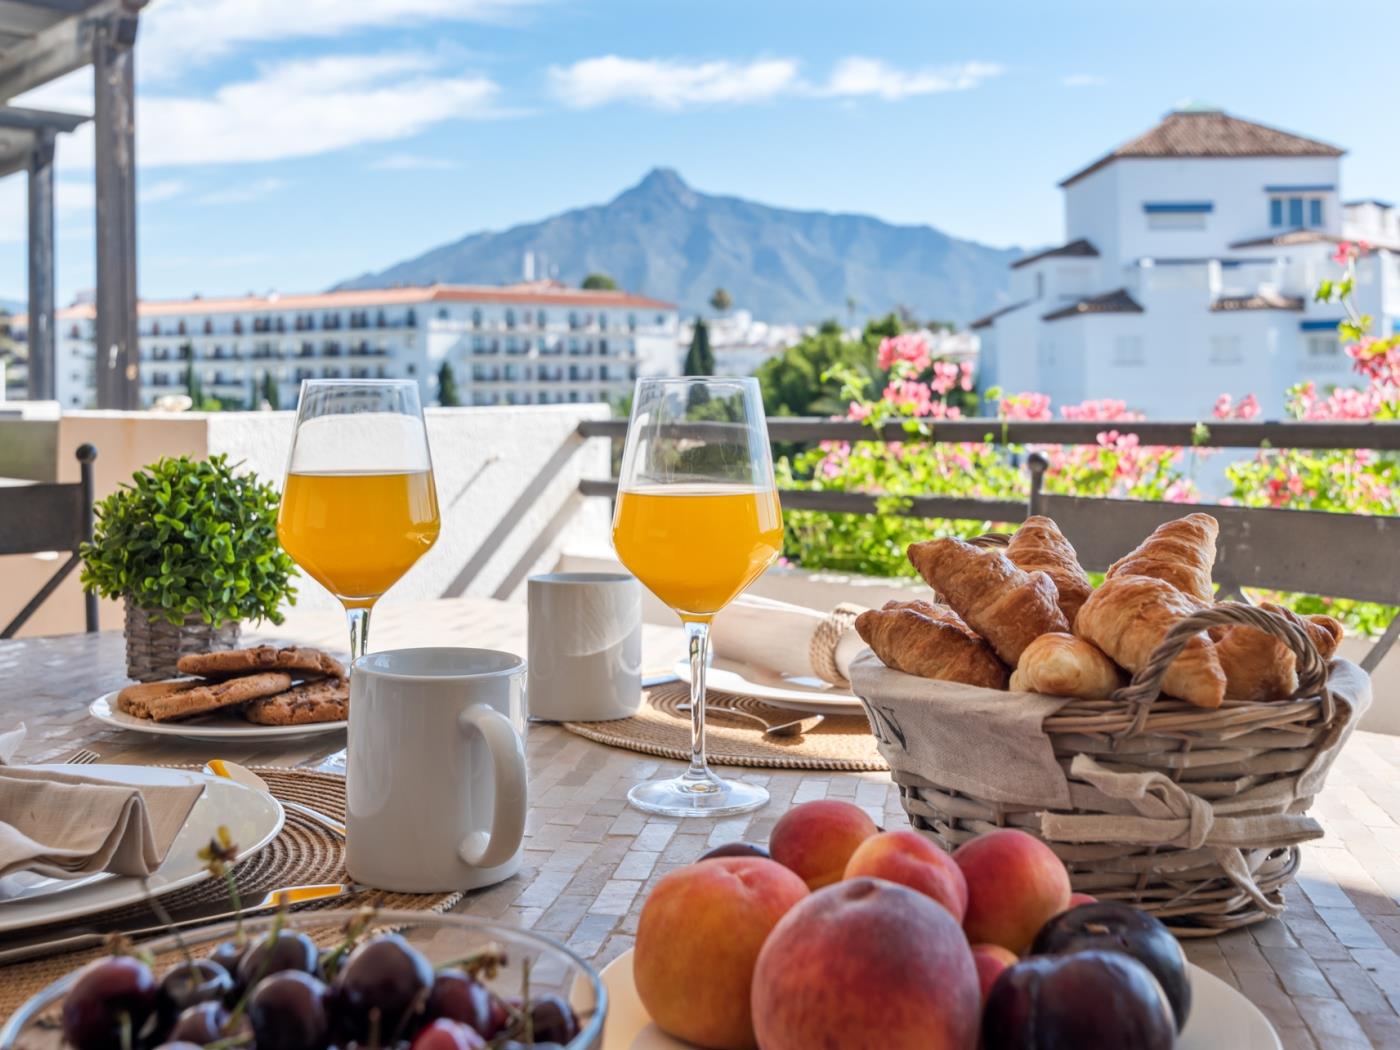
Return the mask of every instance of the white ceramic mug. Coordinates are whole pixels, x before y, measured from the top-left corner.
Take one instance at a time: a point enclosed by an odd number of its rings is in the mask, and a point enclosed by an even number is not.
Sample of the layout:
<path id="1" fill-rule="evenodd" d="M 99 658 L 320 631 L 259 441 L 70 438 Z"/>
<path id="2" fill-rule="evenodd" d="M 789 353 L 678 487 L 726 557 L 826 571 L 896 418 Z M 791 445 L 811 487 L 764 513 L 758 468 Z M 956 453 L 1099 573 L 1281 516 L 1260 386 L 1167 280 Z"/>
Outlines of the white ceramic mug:
<path id="1" fill-rule="evenodd" d="M 359 658 L 352 667 L 347 769 L 347 871 L 352 879 L 379 889 L 412 893 L 468 890 L 497 883 L 519 869 L 527 803 L 527 776 L 522 738 L 525 728 L 525 662 L 513 654 L 489 649 L 421 648 L 375 652 Z"/>
<path id="2" fill-rule="evenodd" d="M 622 718 L 634 714 L 640 706 L 642 595 L 640 583 L 627 573 L 552 573 L 529 578 L 527 588 L 528 610 L 529 716 L 552 721 L 596 721 Z"/>

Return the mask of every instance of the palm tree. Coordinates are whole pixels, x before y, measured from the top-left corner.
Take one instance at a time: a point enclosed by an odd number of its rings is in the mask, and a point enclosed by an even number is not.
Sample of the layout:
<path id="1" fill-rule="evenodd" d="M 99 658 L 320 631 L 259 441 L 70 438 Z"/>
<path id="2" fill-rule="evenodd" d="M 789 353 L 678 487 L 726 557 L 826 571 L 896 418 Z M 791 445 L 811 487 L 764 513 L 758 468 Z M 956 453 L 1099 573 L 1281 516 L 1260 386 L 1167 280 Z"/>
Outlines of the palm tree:
<path id="1" fill-rule="evenodd" d="M 709 305 L 719 314 L 723 315 L 732 307 L 732 298 L 729 292 L 722 287 L 718 287 L 709 300 Z"/>

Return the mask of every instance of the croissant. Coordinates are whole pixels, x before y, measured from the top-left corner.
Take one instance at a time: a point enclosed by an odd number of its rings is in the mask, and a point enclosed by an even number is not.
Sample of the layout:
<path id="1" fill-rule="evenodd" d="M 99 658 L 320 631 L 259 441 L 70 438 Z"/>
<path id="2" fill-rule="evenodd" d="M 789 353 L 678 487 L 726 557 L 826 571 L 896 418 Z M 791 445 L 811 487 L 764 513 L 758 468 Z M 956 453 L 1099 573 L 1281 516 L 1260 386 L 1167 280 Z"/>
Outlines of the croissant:
<path id="1" fill-rule="evenodd" d="M 1135 673 L 1145 667 L 1154 649 L 1177 621 L 1200 610 L 1199 604 L 1163 580 L 1142 576 L 1121 574 L 1108 579 L 1087 599 L 1076 621 L 1075 634 L 1093 643 L 1121 666 Z M 1218 708 L 1224 699 L 1226 679 L 1212 641 L 1204 631 L 1192 637 L 1169 666 L 1163 679 L 1163 692 L 1204 708 Z"/>
<path id="2" fill-rule="evenodd" d="M 1213 629 L 1217 652 L 1227 679 L 1226 698 L 1234 700 L 1269 701 L 1291 697 L 1297 692 L 1296 656 L 1292 649 L 1279 639 L 1246 624 Z M 1333 617 L 1322 615 L 1304 617 L 1274 603 L 1261 603 L 1260 607 L 1288 620 L 1306 632 L 1325 661 L 1334 655 L 1342 636 L 1342 625 Z"/>
<path id="3" fill-rule="evenodd" d="M 1006 555 L 1014 565 L 1027 572 L 1043 571 L 1050 576 L 1056 587 L 1059 606 L 1071 628 L 1079 610 L 1093 589 L 1088 577 L 1078 560 L 1074 549 L 1051 518 L 1036 515 L 1028 517 L 1013 535 L 1006 549 Z"/>
<path id="4" fill-rule="evenodd" d="M 1205 513 L 1194 513 L 1160 526 L 1132 551 L 1112 564 L 1105 575 L 1109 578 L 1121 575 L 1138 575 L 1164 580 L 1183 593 L 1205 603 L 1213 602 L 1211 571 L 1216 555 L 1216 540 L 1219 530 L 1218 521 Z"/>
<path id="5" fill-rule="evenodd" d="M 1009 666 L 1015 666 L 1025 648 L 1038 636 L 1051 631 L 1068 631 L 1069 624 L 1058 605 L 1055 584 L 1046 573 L 1021 571 L 1001 550 L 978 547 L 957 539 L 948 538 L 911 544 L 906 553 L 916 570 L 958 615 L 992 647 L 998 657 Z"/>
<path id="6" fill-rule="evenodd" d="M 984 640 L 972 631 L 950 608 L 922 601 L 900 602 L 890 601 L 880 610 L 866 610 L 855 621 L 856 631 L 887 667 L 920 677 L 945 680 L 996 689 L 1006 689 L 1007 671 Z"/>
<path id="7" fill-rule="evenodd" d="M 1123 683 L 1123 676 L 1117 666 L 1100 650 L 1091 643 L 1072 634 L 1054 632 L 1041 635 L 1026 648 L 1010 680 L 1011 690 L 1090 699 L 1106 698 Z"/>

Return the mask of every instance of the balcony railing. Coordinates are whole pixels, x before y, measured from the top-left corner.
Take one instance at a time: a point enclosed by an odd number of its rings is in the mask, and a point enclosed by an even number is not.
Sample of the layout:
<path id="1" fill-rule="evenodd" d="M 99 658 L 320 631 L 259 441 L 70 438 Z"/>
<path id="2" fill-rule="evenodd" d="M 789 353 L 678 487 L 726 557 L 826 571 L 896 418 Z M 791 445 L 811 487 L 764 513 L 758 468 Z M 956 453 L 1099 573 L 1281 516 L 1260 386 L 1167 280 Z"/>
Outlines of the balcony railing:
<path id="1" fill-rule="evenodd" d="M 927 496 L 905 500 L 895 513 L 907 517 L 1016 523 L 1035 513 L 1051 516 L 1075 547 L 1086 570 L 1103 571 L 1159 525 L 1196 509 L 1208 512 L 1221 524 L 1215 577 L 1223 597 L 1239 595 L 1245 586 L 1400 605 L 1400 517 L 1204 504 L 1181 504 L 1047 494 L 1041 486 L 1047 460 L 1035 452 L 1026 457 L 1029 496 L 1023 501 Z M 1400 453 L 1400 423 L 1215 422 L 1202 432 L 1197 422 L 1114 421 L 1111 428 L 1122 434 L 1135 434 L 1142 445 L 1240 449 L 1365 450 Z M 810 445 L 825 441 L 943 442 L 1025 446 L 1096 445 L 1107 425 L 1101 422 L 1026 422 L 973 419 L 937 422 L 928 434 L 909 433 L 897 422 L 878 430 L 856 421 L 777 417 L 768 421 L 769 438 L 775 443 Z M 779 492 L 784 508 L 847 514 L 891 513 L 880 493 L 786 489 Z M 584 420 L 577 426 L 580 438 L 623 440 L 628 425 L 622 420 Z M 1362 667 L 1372 671 L 1400 635 L 1400 616 L 1395 617 L 1367 656 Z M 582 496 L 615 497 L 618 479 L 585 478 L 578 485 Z M 726 425 L 718 423 L 696 423 L 692 427 L 697 438 Z"/>

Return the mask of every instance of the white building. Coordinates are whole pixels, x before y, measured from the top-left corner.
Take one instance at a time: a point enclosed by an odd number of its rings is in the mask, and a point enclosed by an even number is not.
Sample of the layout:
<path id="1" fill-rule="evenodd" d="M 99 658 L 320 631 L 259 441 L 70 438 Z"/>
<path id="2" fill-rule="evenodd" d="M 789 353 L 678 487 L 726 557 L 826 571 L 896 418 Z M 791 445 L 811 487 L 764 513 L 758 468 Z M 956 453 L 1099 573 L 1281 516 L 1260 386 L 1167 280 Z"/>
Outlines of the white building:
<path id="1" fill-rule="evenodd" d="M 427 405 L 438 402 L 438 373 L 444 361 L 451 363 L 463 405 L 535 404 L 610 400 L 629 393 L 637 376 L 677 374 L 677 313 L 675 305 L 620 291 L 577 290 L 549 280 L 502 286 L 430 286 L 305 294 L 141 302 L 138 306 L 142 405 L 186 388 L 186 372 L 192 363 L 205 393 L 231 402 L 256 403 L 266 374 L 275 377 L 281 407 L 295 405 L 300 381 L 307 378 L 415 378 Z M 80 303 L 57 312 L 56 397 L 64 407 L 90 407 L 94 402 L 94 307 Z"/>
<path id="2" fill-rule="evenodd" d="M 711 349 L 715 359 L 715 374 L 723 376 L 753 376 L 765 362 L 799 341 L 812 328 L 794 324 L 776 324 L 755 319 L 750 311 L 740 309 L 706 321 Z M 684 322 L 679 329 L 680 356 L 682 361 L 689 348 L 694 329 L 693 322 Z"/>
<path id="3" fill-rule="evenodd" d="M 1358 264 L 1357 305 L 1375 318 L 1379 334 L 1390 334 L 1400 316 L 1400 216 L 1390 204 L 1373 201 L 1343 203 L 1338 187 L 1342 149 L 1203 108 L 1170 113 L 1161 124 L 1064 180 L 1066 243 L 1013 263 L 1011 304 L 971 325 L 981 337 L 981 386 L 1047 393 L 1058 405 L 1090 398 L 1116 398 L 1154 418 L 1207 418 L 1218 394 L 1257 395 L 1268 418 L 1280 417 L 1288 387 L 1309 378 L 1323 387 L 1355 381 L 1335 334 L 1342 307 L 1312 301 L 1318 280 L 1339 274 L 1330 257 L 1341 240 L 1367 239 L 1376 250 Z"/>

